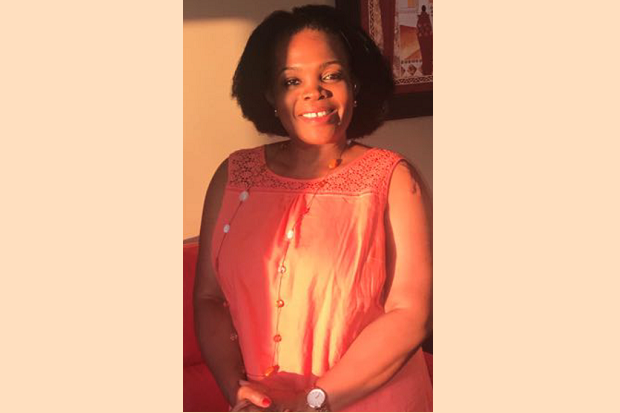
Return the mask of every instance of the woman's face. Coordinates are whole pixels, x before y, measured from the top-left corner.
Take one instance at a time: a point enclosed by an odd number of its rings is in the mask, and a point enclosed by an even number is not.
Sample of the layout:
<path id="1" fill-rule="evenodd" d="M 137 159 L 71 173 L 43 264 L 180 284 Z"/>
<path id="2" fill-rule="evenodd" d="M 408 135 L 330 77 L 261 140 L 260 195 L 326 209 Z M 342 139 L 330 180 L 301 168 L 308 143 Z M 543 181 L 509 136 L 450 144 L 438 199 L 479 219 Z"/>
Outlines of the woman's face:
<path id="1" fill-rule="evenodd" d="M 352 118 L 354 95 L 348 60 L 343 45 L 335 36 L 316 30 L 304 29 L 285 41 L 280 42 L 276 49 L 276 70 L 271 90 L 267 94 L 267 98 L 277 110 L 280 121 L 292 139 L 298 139 L 307 144 L 317 144 L 334 143 L 346 139 L 346 130 Z"/>

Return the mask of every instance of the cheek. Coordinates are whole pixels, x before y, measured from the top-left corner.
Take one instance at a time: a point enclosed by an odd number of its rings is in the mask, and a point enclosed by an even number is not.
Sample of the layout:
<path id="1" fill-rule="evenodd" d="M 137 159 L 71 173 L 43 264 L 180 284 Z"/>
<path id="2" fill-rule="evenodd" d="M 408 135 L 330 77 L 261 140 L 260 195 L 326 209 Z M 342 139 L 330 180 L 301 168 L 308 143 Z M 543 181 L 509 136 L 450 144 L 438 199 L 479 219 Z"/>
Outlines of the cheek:
<path id="1" fill-rule="evenodd" d="M 294 110 L 296 98 L 293 93 L 287 92 L 281 92 L 278 97 L 276 103 L 279 112 L 285 113 L 290 116 Z"/>
<path id="2" fill-rule="evenodd" d="M 342 104 L 347 106 L 351 106 L 353 105 L 354 97 L 354 93 L 352 89 L 347 85 L 339 89 L 338 94 L 339 92 L 340 99 Z"/>
<path id="3" fill-rule="evenodd" d="M 354 107 L 354 95 L 351 93 L 347 93 L 343 96 L 342 101 L 341 105 L 345 108 L 343 109 L 348 112 L 352 112 Z"/>

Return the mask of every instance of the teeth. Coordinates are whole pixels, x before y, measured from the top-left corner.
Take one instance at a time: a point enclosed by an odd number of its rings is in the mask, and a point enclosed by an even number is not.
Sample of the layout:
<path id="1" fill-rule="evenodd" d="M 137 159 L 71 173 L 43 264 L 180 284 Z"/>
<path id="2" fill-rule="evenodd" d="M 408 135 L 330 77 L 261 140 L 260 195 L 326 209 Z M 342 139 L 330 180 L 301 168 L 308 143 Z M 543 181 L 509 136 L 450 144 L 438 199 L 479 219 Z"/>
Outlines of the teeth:
<path id="1" fill-rule="evenodd" d="M 303 117 L 310 118 L 322 117 L 327 115 L 328 113 L 328 111 L 323 111 L 319 112 L 313 113 L 308 113 L 302 114 Z"/>

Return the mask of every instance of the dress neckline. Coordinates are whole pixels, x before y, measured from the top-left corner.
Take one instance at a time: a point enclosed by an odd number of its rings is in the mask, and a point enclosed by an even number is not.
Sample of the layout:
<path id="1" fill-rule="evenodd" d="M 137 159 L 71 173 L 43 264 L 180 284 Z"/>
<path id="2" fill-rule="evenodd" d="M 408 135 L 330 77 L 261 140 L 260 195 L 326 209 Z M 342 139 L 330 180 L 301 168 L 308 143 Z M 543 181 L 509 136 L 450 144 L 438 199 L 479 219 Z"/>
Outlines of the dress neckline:
<path id="1" fill-rule="evenodd" d="M 271 170 L 267 164 L 266 157 L 266 148 L 267 144 L 260 146 L 260 153 L 261 165 L 268 175 L 283 181 L 306 183 L 313 183 L 321 181 L 332 177 L 340 174 L 347 170 L 354 165 L 363 159 L 368 156 L 368 154 L 376 150 L 376 147 L 370 147 L 361 155 L 354 159 L 344 166 L 339 168 L 327 176 L 309 179 L 304 179 L 287 177 L 276 173 Z"/>

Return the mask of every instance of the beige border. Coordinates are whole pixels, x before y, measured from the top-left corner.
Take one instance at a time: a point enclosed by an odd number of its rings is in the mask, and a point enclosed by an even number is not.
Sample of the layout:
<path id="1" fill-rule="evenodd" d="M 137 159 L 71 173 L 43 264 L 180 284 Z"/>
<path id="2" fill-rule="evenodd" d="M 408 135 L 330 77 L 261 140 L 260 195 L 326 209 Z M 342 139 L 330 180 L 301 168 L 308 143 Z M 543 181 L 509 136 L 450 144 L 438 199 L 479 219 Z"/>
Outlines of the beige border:
<path id="1" fill-rule="evenodd" d="M 435 11 L 435 257 L 435 412 L 550 412 L 619 411 L 617 373 L 620 369 L 618 330 L 618 188 L 617 64 L 609 58 L 613 55 L 617 12 L 602 4 L 574 6 L 558 2 L 529 5 L 485 1 L 441 3 Z M 181 249 L 179 244 L 182 204 L 181 2 L 13 3 L 2 14 L 3 64 L 0 168 L 3 192 L 0 321 L 3 328 L 1 411 L 122 412 L 126 411 L 181 412 Z M 586 84 L 574 81 L 578 74 L 588 74 Z"/>
<path id="2" fill-rule="evenodd" d="M 2 331 L 0 358 L 0 412 L 180 412 L 182 408 L 182 286 L 181 282 L 182 170 L 182 2 L 55 2 L 10 2 L 2 6 L 0 21 L 2 60 L 0 84 L 0 176 L 2 191 L 0 274 L 0 324 Z"/>
<path id="3" fill-rule="evenodd" d="M 620 411 L 617 393 L 620 366 L 618 330 L 618 236 L 620 232 L 618 188 L 618 91 L 618 62 L 609 53 L 616 48 L 618 11 L 598 3 L 595 9 L 587 5 L 562 2 L 525 3 L 485 1 L 479 2 L 439 2 L 435 11 L 434 114 L 435 132 L 434 215 L 435 219 L 434 326 L 435 408 L 437 412 L 549 412 Z M 580 81 L 582 69 L 568 69 L 576 60 L 584 63 L 588 81 Z"/>

